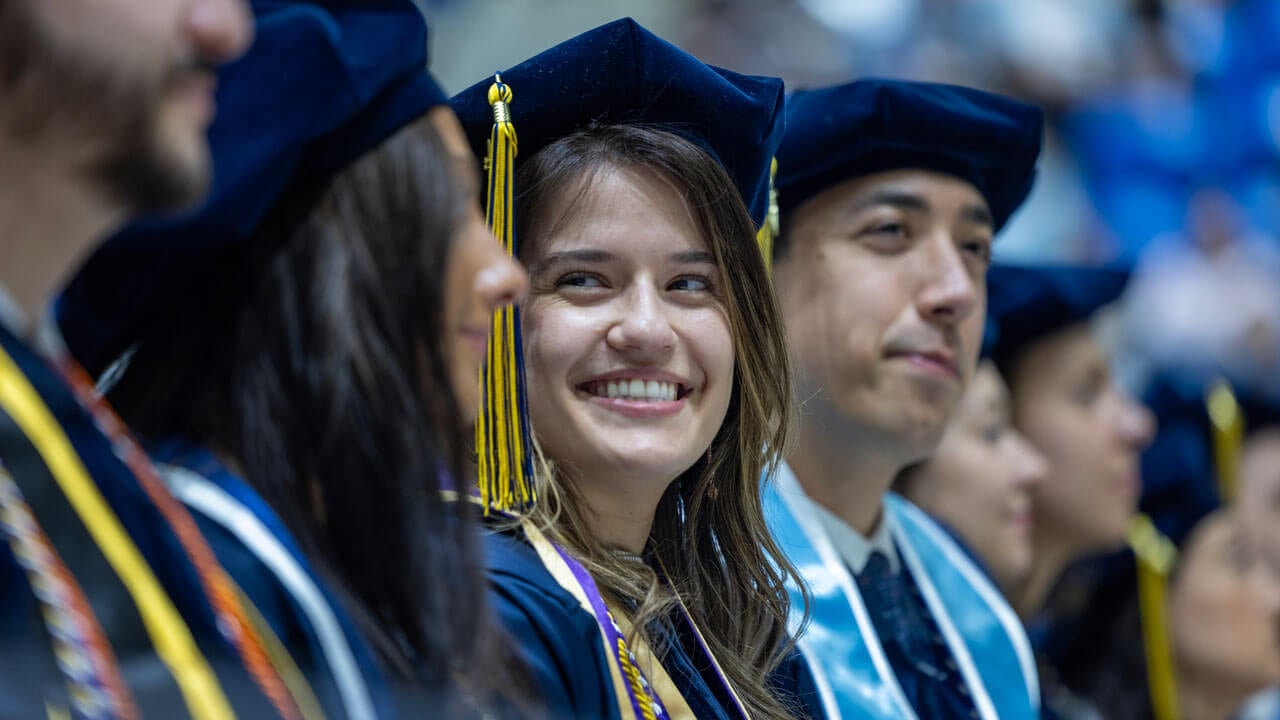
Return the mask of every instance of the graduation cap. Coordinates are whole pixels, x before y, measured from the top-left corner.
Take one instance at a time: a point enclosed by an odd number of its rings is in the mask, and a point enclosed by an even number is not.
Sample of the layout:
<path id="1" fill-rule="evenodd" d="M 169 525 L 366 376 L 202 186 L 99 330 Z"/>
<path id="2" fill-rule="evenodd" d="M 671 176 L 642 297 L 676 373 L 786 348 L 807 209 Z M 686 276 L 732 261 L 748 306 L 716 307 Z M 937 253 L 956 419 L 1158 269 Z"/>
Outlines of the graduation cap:
<path id="1" fill-rule="evenodd" d="M 1044 119 L 1041 109 L 1006 97 L 959 86 L 869 78 L 832 87 L 794 92 L 787 101 L 787 132 L 778 153 L 779 170 L 776 182 L 782 218 L 813 196 L 841 182 L 879 172 L 900 169 L 932 170 L 955 176 L 973 184 L 986 200 L 998 231 L 1029 194 L 1034 180 L 1036 161 L 1041 148 Z"/>
<path id="2" fill-rule="evenodd" d="M 566 41 L 457 94 L 451 101 L 476 155 L 484 158 L 488 175 L 487 220 L 511 253 L 516 253 L 513 210 L 515 164 L 555 142 L 594 125 L 637 124 L 668 131 L 697 145 L 728 172 L 764 241 L 768 240 L 771 165 L 784 128 L 784 89 L 781 79 L 745 75 L 707 65 L 628 19 L 608 23 Z M 482 384 L 483 405 L 476 425 L 481 498 L 486 508 L 516 510 L 534 500 L 518 308 L 505 308 L 496 312 Z"/>
<path id="3" fill-rule="evenodd" d="M 412 0 L 253 0 L 257 39 L 244 57 L 218 71 L 217 115 L 209 131 L 213 173 L 212 189 L 199 207 L 179 215 L 147 218 L 128 226 L 97 249 L 58 299 L 55 311 L 69 350 L 95 377 L 132 345 L 158 334 L 239 274 L 235 270 L 250 258 L 249 239 L 283 194 L 298 183 L 322 183 L 430 109 L 446 103 L 446 97 L 427 69 L 427 26 Z"/>
<path id="4" fill-rule="evenodd" d="M 592 124 L 641 124 L 669 131 L 696 144 L 720 164 L 733 179 L 757 227 L 764 225 L 769 203 L 769 168 L 781 140 L 784 120 L 784 86 L 779 78 L 744 75 L 706 64 L 644 28 L 628 17 L 587 31 L 499 73 L 504 83 L 512 89 L 511 118 L 519 134 L 519 156 L 526 159 L 544 147 Z M 493 81 L 488 78 L 455 95 L 451 102 L 478 157 L 485 157 L 492 119 L 487 93 Z"/>
<path id="5" fill-rule="evenodd" d="M 1128 271 L 1113 268 L 1058 265 L 1027 265 L 995 264 L 987 273 L 988 321 L 983 350 L 1007 378 L 1014 363 L 1023 352 L 1037 341 L 1077 323 L 1087 322 L 1098 310 L 1117 299 L 1123 293 L 1129 277 Z"/>

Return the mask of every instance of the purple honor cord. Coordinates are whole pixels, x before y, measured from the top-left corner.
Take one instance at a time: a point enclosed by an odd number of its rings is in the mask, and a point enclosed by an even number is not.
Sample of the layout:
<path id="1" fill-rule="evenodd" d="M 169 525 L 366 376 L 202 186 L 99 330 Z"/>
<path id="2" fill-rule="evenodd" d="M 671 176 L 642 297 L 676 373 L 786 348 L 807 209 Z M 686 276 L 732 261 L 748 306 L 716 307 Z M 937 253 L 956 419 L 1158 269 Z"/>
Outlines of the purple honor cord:
<path id="1" fill-rule="evenodd" d="M 617 662 L 620 671 L 624 671 L 628 664 L 635 663 L 625 660 L 622 656 L 624 645 L 620 631 L 612 620 L 603 598 L 591 576 L 578 560 L 556 543 L 551 543 L 579 584 L 590 603 L 598 624 L 602 629 L 608 639 L 610 648 Z M 623 680 L 637 720 L 641 720 L 645 717 L 641 702 L 628 678 L 624 675 Z M 655 693 L 651 693 L 655 714 L 659 717 L 668 717 Z M 641 671 L 637 665 L 636 670 Z"/>
<path id="2" fill-rule="evenodd" d="M 591 605 L 598 624 L 603 630 L 608 640 L 620 670 L 624 670 L 628 664 L 622 656 L 625 645 L 619 629 L 612 619 L 598 587 L 589 573 L 578 560 L 557 544 L 551 543 L 579 584 Z M 684 619 L 688 624 L 700 648 L 743 720 L 749 720 L 748 714 L 711 651 L 684 603 L 676 593 L 677 604 Z M 628 678 L 624 676 L 623 680 L 637 718 L 644 718 L 641 702 Z M 656 716 L 662 718 L 668 715 L 651 683 L 646 683 L 650 689 Z M 631 660 L 631 664 L 643 675 L 643 671 Z M 666 582 L 666 573 L 664 568 L 663 578 Z"/>

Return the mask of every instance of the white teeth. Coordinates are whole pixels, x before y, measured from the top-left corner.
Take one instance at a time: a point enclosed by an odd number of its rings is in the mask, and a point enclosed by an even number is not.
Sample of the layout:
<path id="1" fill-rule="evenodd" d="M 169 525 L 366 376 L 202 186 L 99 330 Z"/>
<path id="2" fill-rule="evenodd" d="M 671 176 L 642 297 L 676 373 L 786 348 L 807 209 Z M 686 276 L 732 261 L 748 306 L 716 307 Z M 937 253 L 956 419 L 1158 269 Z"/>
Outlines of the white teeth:
<path id="1" fill-rule="evenodd" d="M 634 380 L 600 381 L 589 384 L 591 393 L 601 397 L 637 400 L 666 401 L 674 401 L 678 398 L 679 388 L 678 384 L 653 380 L 632 379 Z"/>

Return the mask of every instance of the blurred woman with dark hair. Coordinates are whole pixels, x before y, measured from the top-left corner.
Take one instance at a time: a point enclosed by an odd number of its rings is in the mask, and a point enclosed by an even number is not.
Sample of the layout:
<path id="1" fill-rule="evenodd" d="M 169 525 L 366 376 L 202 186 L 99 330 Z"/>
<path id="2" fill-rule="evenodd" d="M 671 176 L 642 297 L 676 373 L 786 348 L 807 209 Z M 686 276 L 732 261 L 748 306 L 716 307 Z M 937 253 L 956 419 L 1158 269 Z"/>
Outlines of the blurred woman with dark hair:
<path id="1" fill-rule="evenodd" d="M 129 346 L 127 366 L 109 393 L 124 417 L 146 440 L 174 493 L 194 511 L 219 558 L 315 687 L 324 711 L 352 718 L 388 717 L 395 703 L 452 717 L 525 708 L 520 671 L 488 614 L 472 507 L 441 496 L 470 482 L 466 432 L 479 404 L 476 385 L 491 312 L 524 296 L 528 278 L 485 228 L 476 201 L 478 179 L 457 120 L 425 67 L 426 27 L 412 3 L 406 0 L 369 8 L 363 3 L 255 2 L 260 31 L 254 50 L 221 78 L 223 101 L 212 134 L 217 182 L 210 202 L 189 217 L 140 224 L 108 243 L 82 272 L 61 301 L 61 320 L 69 344 L 92 368 Z"/>

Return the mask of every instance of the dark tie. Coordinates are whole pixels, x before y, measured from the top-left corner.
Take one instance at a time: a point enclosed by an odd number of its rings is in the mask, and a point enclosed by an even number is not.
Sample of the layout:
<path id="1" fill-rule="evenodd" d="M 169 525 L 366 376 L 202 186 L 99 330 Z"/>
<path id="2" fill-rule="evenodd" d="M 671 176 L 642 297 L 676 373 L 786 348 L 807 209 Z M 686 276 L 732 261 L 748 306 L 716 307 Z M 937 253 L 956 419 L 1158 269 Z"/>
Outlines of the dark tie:
<path id="1" fill-rule="evenodd" d="M 878 549 L 871 553 L 862 572 L 856 576 L 862 596 L 890 663 L 908 699 L 922 720 L 940 720 L 978 718 L 976 709 L 965 683 L 946 644 L 913 579 L 907 571 L 893 572 L 888 557 Z"/>

